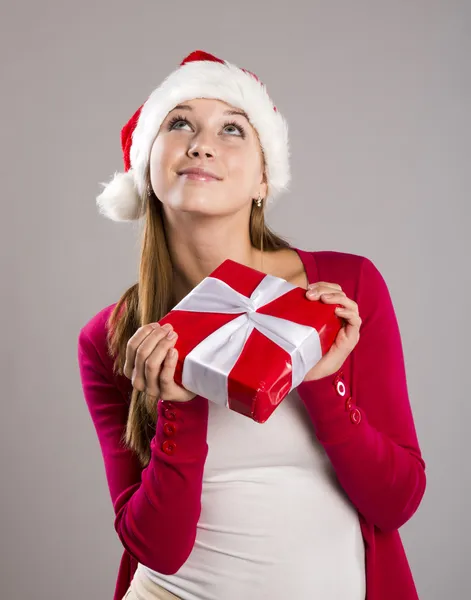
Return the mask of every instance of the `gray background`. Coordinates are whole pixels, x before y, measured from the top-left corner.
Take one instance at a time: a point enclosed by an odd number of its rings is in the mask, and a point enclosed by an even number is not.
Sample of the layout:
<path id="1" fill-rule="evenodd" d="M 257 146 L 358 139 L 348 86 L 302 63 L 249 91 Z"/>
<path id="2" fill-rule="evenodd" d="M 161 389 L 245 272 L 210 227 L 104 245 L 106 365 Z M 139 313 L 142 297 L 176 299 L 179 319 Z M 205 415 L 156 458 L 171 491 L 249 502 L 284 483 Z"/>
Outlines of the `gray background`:
<path id="1" fill-rule="evenodd" d="M 428 476 L 427 491 L 417 514 L 400 529 L 421 599 L 470 598 L 471 586 L 465 571 L 471 554 L 469 445 L 466 438 L 471 417 L 469 354 L 470 247 L 469 243 L 470 71 L 470 3 L 457 1 L 277 2 L 181 2 L 30 2 L 3 3 L 0 21 L 1 73 L 1 156 L 3 188 L 1 203 L 2 329 L 1 544 L 0 597 L 11 600 L 111 599 L 121 553 L 97 439 L 82 394 L 76 360 L 78 330 L 100 309 L 116 300 L 137 279 L 138 231 L 135 225 L 113 223 L 97 215 L 94 198 L 115 170 L 122 170 L 120 129 L 157 84 L 193 49 L 204 49 L 257 73 L 290 123 L 293 170 L 292 186 L 269 215 L 270 225 L 301 248 L 345 251 L 368 256 L 381 270 L 389 286 L 401 328 L 411 402 Z"/>

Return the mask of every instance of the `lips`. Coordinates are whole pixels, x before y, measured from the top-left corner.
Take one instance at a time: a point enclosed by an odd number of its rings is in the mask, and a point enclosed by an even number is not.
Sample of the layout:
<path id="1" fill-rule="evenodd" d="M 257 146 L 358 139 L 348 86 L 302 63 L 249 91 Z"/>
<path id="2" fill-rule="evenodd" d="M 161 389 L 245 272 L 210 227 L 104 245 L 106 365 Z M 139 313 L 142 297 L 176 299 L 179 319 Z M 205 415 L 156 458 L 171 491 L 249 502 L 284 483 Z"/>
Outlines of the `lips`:
<path id="1" fill-rule="evenodd" d="M 179 175 L 185 175 L 190 179 L 194 179 L 204 181 L 217 181 L 222 179 L 214 173 L 208 170 L 194 167 L 192 168 L 185 169 L 179 172 Z"/>

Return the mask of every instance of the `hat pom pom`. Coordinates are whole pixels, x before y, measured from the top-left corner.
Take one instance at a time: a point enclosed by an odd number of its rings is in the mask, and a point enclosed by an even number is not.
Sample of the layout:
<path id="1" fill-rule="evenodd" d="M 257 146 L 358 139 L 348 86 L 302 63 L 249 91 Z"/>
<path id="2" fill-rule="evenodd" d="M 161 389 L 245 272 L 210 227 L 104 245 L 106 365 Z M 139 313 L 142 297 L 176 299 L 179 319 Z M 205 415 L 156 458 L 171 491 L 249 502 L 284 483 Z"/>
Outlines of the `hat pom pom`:
<path id="1" fill-rule="evenodd" d="M 132 169 L 124 173 L 116 172 L 110 182 L 100 184 L 105 187 L 101 194 L 97 196 L 96 201 L 100 214 L 115 221 L 131 221 L 139 219 L 142 216 L 144 207 L 135 184 Z"/>

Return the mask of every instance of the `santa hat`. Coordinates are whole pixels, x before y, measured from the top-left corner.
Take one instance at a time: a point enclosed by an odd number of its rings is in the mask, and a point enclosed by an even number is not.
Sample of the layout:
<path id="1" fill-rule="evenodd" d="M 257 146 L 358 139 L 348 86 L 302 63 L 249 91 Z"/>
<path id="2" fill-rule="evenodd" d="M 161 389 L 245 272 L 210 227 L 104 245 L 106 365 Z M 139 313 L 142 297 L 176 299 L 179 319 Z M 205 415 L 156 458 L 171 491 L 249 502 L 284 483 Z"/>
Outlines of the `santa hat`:
<path id="1" fill-rule="evenodd" d="M 219 99 L 245 111 L 257 133 L 264 153 L 268 188 L 266 205 L 270 206 L 278 195 L 287 188 L 290 178 L 288 135 L 287 123 L 271 100 L 264 86 L 255 74 L 205 52 L 197 50 L 186 57 L 177 69 L 168 76 L 150 95 L 146 101 L 135 113 L 122 129 L 121 136 L 125 172 L 116 172 L 109 183 L 103 183 L 104 189 L 96 200 L 100 213 L 114 221 L 130 221 L 138 219 L 145 214 L 145 198 L 147 194 L 145 176 L 152 145 L 167 114 L 178 104 L 196 98 L 208 98 Z"/>

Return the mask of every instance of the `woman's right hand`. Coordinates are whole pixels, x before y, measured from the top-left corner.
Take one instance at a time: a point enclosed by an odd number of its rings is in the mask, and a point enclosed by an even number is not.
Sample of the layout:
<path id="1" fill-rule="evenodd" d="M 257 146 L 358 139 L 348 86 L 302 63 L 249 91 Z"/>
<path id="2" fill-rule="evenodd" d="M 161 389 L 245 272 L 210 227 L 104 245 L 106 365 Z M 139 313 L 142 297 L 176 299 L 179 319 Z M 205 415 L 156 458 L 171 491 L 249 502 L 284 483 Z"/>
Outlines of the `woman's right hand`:
<path id="1" fill-rule="evenodd" d="M 178 335 L 173 331 L 173 327 L 168 323 L 161 327 L 158 323 L 151 323 L 139 328 L 129 340 L 126 349 L 126 358 L 123 371 L 125 376 L 131 379 L 134 388 L 155 398 L 167 401 L 186 402 L 194 398 L 195 394 L 175 383 L 174 376 L 178 353 L 173 347 L 176 342 Z M 169 338 L 168 335 L 173 333 L 173 337 Z M 175 355 L 170 351 L 174 349 Z"/>

